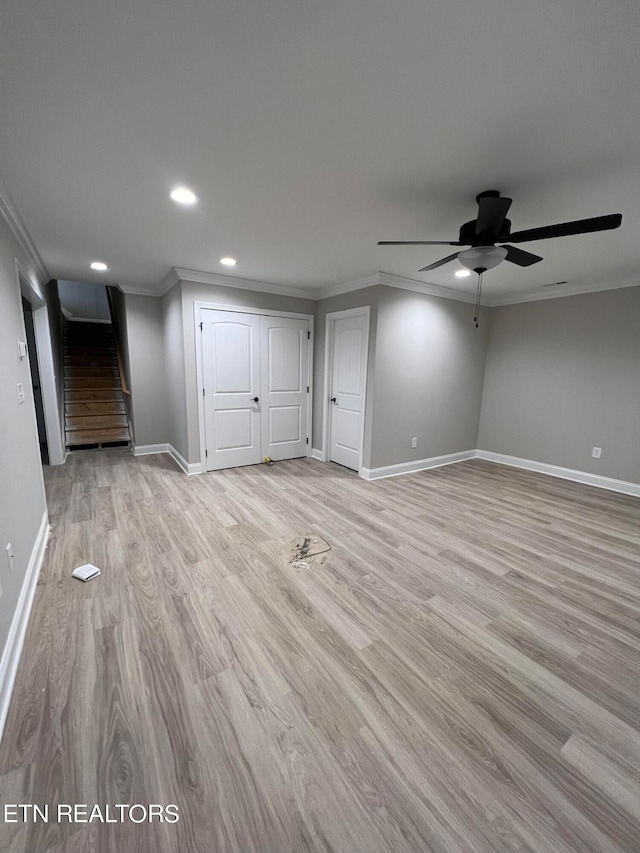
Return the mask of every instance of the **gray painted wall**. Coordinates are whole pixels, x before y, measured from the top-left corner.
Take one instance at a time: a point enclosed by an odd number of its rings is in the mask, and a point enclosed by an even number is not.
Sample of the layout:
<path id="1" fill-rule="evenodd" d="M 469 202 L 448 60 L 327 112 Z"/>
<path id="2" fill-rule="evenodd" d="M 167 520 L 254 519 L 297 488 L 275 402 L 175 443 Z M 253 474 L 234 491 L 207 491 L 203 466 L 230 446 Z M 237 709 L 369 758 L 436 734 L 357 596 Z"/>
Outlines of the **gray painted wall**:
<path id="1" fill-rule="evenodd" d="M 375 363 L 376 357 L 376 333 L 378 304 L 382 291 L 386 289 L 379 285 L 320 300 L 315 305 L 314 382 L 314 402 L 312 432 L 312 446 L 321 451 L 324 447 L 323 424 L 323 412 L 325 400 L 329 396 L 325 386 L 326 314 L 363 306 L 370 306 L 369 345 L 367 371 L 367 383 L 365 417 L 365 428 L 362 459 L 364 467 L 370 467 L 371 451 L 371 426 L 373 419 Z"/>
<path id="2" fill-rule="evenodd" d="M 179 451 L 191 463 L 200 462 L 200 454 L 197 389 L 195 324 L 194 302 L 204 302 L 314 315 L 315 301 L 218 285 L 187 282 L 181 282 L 182 294 L 182 311 L 184 350 L 187 435 L 187 452 Z M 173 291 L 180 285 L 175 285 Z"/>
<path id="3" fill-rule="evenodd" d="M 478 447 L 482 449 L 633 482 L 640 483 L 640 286 L 497 308 L 493 310 L 487 355 Z M 591 458 L 592 446 L 602 447 L 602 459 Z"/>
<path id="4" fill-rule="evenodd" d="M 42 299 L 46 300 L 45 281 L 40 281 L 33 265 L 17 242 L 4 220 L 0 219 L 0 575 L 3 593 L 0 603 L 0 650 L 4 648 L 26 572 L 46 507 L 29 365 L 28 360 L 18 359 L 17 340 L 26 341 L 21 303 L 20 288 L 16 267 L 16 259 L 20 264 L 24 275 L 30 280 Z M 13 571 L 9 572 L 5 556 L 5 548 L 8 542 L 12 543 L 15 558 Z M 16 386 L 19 382 L 23 384 L 26 397 L 24 404 L 18 405 Z"/>
<path id="5" fill-rule="evenodd" d="M 468 450 L 473 447 L 639 482 L 640 451 L 638 447 L 640 337 L 634 328 L 640 313 L 640 287 L 484 310 L 480 330 L 472 323 L 472 305 L 383 286 L 372 287 L 317 302 L 226 287 L 181 282 L 162 298 L 126 296 L 131 322 L 130 345 L 136 352 L 136 431 L 136 444 L 171 443 L 190 463 L 199 462 L 194 305 L 195 301 L 315 314 L 313 447 L 321 449 L 324 384 L 325 314 L 362 305 L 371 307 L 364 466 L 375 468 Z M 590 454 L 592 445 L 604 447 L 602 461 L 592 460 Z M 418 447 L 410 448 L 412 436 L 418 437 Z"/>
<path id="6" fill-rule="evenodd" d="M 475 449 L 481 401 L 489 312 L 483 312 L 480 328 L 474 328 L 472 305 L 394 288 L 382 287 L 379 299 L 377 317 L 377 337 L 375 353 L 374 402 L 372 425 L 370 467 L 374 468 Z M 411 437 L 418 438 L 416 449 L 411 448 Z"/>
<path id="7" fill-rule="evenodd" d="M 127 294 L 125 298 L 126 310 L 126 333 L 134 440 L 135 446 L 167 443 L 167 436 L 171 430 L 169 408 L 167 395 L 162 300 L 158 297 Z"/>
<path id="8" fill-rule="evenodd" d="M 166 436 L 164 441 L 172 445 L 184 459 L 188 459 L 187 414 L 185 367 L 185 350 L 183 325 L 181 284 L 177 283 L 162 298 L 163 342 L 165 365 L 166 391 Z"/>

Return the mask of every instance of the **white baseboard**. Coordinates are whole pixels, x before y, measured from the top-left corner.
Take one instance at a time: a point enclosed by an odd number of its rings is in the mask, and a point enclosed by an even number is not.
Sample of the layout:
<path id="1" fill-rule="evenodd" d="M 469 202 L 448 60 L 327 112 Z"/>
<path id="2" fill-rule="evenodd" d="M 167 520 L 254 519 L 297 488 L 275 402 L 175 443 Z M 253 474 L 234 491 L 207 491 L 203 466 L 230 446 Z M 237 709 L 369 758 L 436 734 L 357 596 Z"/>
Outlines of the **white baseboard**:
<path id="1" fill-rule="evenodd" d="M 311 458 L 315 459 L 319 461 L 326 461 L 325 459 L 323 450 L 315 448 L 311 448 Z"/>
<path id="2" fill-rule="evenodd" d="M 0 662 L 0 741 L 3 732 L 22 650 L 37 583 L 41 568 L 49 535 L 48 513 L 44 512 L 40 526 L 31 554 L 16 607 Z"/>
<path id="3" fill-rule="evenodd" d="M 169 450 L 168 451 L 172 457 L 187 475 L 191 475 L 203 473 L 201 463 L 188 463 L 184 458 L 172 445 L 168 445 Z"/>
<path id="4" fill-rule="evenodd" d="M 362 467 L 359 471 L 359 476 L 366 480 L 373 480 L 421 471 L 454 463 L 470 459 L 475 458 L 476 454 L 476 450 L 470 450 L 459 452 L 440 456 L 382 467 L 370 469 Z"/>
<path id="5" fill-rule="evenodd" d="M 476 458 L 509 466 L 532 471 L 597 487 L 638 497 L 640 497 L 640 484 L 633 483 L 577 470 L 507 455 L 477 449 L 475 453 Z"/>
<path id="6" fill-rule="evenodd" d="M 165 443 L 166 444 L 138 445 L 133 445 L 132 447 L 134 456 L 151 455 L 161 453 L 169 453 L 169 445 Z"/>
<path id="7" fill-rule="evenodd" d="M 169 453 L 184 472 L 189 475 L 198 474 L 202 473 L 202 467 L 200 463 L 188 463 L 184 458 L 172 445 L 168 444 L 137 445 L 133 447 L 133 452 L 134 456 L 148 455 L 162 453 Z"/>

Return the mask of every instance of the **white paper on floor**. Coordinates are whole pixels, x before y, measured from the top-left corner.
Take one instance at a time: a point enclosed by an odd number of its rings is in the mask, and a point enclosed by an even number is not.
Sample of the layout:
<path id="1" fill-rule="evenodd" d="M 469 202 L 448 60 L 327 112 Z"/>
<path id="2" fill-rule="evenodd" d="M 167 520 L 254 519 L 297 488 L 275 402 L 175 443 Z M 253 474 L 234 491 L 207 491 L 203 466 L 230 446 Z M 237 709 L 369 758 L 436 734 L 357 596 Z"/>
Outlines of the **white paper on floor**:
<path id="1" fill-rule="evenodd" d="M 101 574 L 101 570 L 93 564 L 86 564 L 77 568 L 72 572 L 72 576 L 83 581 L 88 581 L 96 577 Z"/>

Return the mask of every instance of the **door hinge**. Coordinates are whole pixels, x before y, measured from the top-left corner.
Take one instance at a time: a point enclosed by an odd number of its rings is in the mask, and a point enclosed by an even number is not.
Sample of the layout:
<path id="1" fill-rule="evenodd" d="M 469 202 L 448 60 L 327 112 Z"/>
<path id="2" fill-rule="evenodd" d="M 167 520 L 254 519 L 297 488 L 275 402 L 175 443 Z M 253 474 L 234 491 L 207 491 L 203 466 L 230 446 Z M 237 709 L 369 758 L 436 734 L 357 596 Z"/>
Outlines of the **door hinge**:
<path id="1" fill-rule="evenodd" d="M 309 443 L 309 439 L 307 436 L 306 441 L 307 446 Z"/>
<path id="2" fill-rule="evenodd" d="M 306 389 L 306 390 L 308 394 L 310 390 L 310 386 L 307 386 Z"/>
<path id="3" fill-rule="evenodd" d="M 201 332 L 202 330 L 203 332 L 203 322 L 200 322 L 199 326 L 200 325 Z"/>
<path id="4" fill-rule="evenodd" d="M 204 397 L 205 395 L 205 389 L 203 386 L 202 393 Z"/>
<path id="5" fill-rule="evenodd" d="M 205 449 L 205 457 L 208 457 L 208 451 L 209 450 Z"/>
<path id="6" fill-rule="evenodd" d="M 309 330 L 307 333 L 307 337 L 309 341 L 310 340 L 311 334 Z"/>

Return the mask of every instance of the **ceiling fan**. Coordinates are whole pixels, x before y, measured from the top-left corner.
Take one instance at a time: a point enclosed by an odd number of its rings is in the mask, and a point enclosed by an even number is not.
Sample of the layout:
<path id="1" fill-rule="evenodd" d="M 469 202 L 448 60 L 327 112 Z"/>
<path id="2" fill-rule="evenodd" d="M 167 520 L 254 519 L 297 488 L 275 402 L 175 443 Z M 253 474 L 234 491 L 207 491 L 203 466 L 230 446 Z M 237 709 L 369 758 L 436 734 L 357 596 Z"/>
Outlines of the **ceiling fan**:
<path id="1" fill-rule="evenodd" d="M 477 195 L 478 211 L 477 219 L 467 222 L 461 227 L 458 241 L 380 241 L 377 245 L 435 245 L 470 246 L 466 250 L 454 253 L 422 268 L 420 272 L 433 270 L 457 258 L 463 266 L 480 274 L 506 260 L 519 266 L 526 267 L 541 261 L 541 257 L 512 245 L 497 246 L 496 243 L 519 243 L 613 229 L 620 227 L 622 214 L 613 214 L 525 230 L 510 233 L 511 222 L 505 217 L 512 203 L 512 198 L 502 197 L 497 190 L 488 190 Z"/>

